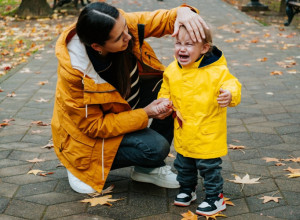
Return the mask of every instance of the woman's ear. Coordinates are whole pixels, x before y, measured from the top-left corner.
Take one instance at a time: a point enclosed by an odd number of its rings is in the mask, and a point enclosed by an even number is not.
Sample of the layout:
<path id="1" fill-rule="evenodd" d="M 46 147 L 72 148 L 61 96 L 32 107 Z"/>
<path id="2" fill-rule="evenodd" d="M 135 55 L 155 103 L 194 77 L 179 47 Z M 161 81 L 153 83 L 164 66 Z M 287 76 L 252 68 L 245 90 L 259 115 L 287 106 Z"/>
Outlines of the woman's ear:
<path id="1" fill-rule="evenodd" d="M 205 43 L 203 46 L 201 53 L 202 54 L 204 54 L 208 52 L 210 48 L 210 44 L 209 43 Z"/>
<path id="2" fill-rule="evenodd" d="M 97 51 L 101 54 L 102 54 L 103 48 L 103 47 L 96 43 L 92 43 L 91 46 L 93 49 Z"/>

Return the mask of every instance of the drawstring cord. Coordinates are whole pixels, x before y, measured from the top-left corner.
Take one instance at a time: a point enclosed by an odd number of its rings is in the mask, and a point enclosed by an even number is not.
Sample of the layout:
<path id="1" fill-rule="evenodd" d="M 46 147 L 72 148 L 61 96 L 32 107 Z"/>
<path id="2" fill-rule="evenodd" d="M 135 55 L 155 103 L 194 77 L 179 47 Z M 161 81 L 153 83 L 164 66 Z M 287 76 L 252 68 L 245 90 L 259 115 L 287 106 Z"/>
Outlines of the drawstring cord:
<path id="1" fill-rule="evenodd" d="M 104 139 L 103 137 L 102 146 L 102 180 L 104 180 Z"/>

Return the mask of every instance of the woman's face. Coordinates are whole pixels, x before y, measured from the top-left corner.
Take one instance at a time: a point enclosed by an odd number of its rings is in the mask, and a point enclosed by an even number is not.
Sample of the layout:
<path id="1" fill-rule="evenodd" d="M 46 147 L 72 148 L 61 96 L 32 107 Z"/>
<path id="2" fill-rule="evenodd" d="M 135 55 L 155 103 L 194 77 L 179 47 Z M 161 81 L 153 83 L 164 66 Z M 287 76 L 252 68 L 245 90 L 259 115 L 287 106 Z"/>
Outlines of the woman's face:
<path id="1" fill-rule="evenodd" d="M 128 26 L 127 26 L 125 18 L 120 14 L 114 26 L 109 35 L 111 37 L 105 43 L 102 47 L 102 53 L 104 56 L 108 53 L 113 53 L 123 51 L 127 49 L 129 41 L 130 41 L 132 37 L 131 36 L 128 32 Z"/>

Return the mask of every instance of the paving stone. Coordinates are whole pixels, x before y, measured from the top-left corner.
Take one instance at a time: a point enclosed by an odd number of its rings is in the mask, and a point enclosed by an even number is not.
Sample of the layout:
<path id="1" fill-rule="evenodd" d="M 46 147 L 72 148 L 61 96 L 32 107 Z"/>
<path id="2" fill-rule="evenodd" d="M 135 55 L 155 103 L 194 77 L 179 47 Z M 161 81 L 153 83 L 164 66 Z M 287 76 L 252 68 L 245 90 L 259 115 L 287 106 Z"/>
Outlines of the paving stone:
<path id="1" fill-rule="evenodd" d="M 78 201 L 81 199 L 83 199 L 83 195 L 79 194 L 75 195 L 69 195 L 61 193 L 51 192 L 47 193 L 30 196 L 28 196 L 20 198 L 20 199 L 44 205 L 51 205 L 56 204 L 59 200 L 59 203 L 74 201 Z"/>
<path id="2" fill-rule="evenodd" d="M 0 144 L 0 148 L 13 149 L 17 150 L 20 149 L 27 148 L 31 146 L 35 146 L 35 144 L 22 142 L 9 142 L 11 143 Z"/>
<path id="3" fill-rule="evenodd" d="M 63 203 L 49 206 L 44 216 L 44 219 L 50 219 L 61 218 L 65 216 L 83 213 L 85 212 L 87 204 L 78 202 L 70 202 L 66 203 Z"/>
<path id="4" fill-rule="evenodd" d="M 281 220 L 283 219 L 276 218 L 271 215 L 270 216 L 266 216 L 261 213 L 253 214 L 255 213 L 249 213 L 240 215 L 236 216 L 233 216 L 228 219 L 233 220 L 264 220 L 268 219 L 277 220 Z"/>
<path id="5" fill-rule="evenodd" d="M 10 155 L 12 151 L 10 150 L 6 150 L 2 149 L 1 151 L 0 149 L 0 159 L 6 158 Z"/>
<path id="6" fill-rule="evenodd" d="M 300 132 L 300 125 L 290 125 L 288 126 L 284 126 L 275 128 L 278 133 L 281 134 L 286 135 L 284 134 L 295 133 Z"/>
<path id="7" fill-rule="evenodd" d="M 16 175 L 23 174 L 28 172 L 32 166 L 32 164 L 25 164 L 27 165 L 22 165 L 9 167 L 3 168 L 0 169 L 0 177 L 14 176 Z"/>
<path id="8" fill-rule="evenodd" d="M 5 177 L 1 179 L 3 182 L 10 183 L 14 183 L 18 185 L 22 185 L 27 184 L 41 182 L 50 180 L 50 178 L 41 176 L 37 176 L 25 174 L 21 175 L 20 175 L 9 177 Z"/>
<path id="9" fill-rule="evenodd" d="M 269 134 L 253 133 L 251 133 L 251 135 L 253 139 L 256 144 L 260 144 L 260 146 L 265 146 L 277 144 L 283 143 L 282 139 L 277 135 Z"/>
<path id="10" fill-rule="evenodd" d="M 9 199 L 8 198 L 0 197 L 0 213 L 3 213 L 6 208 L 7 208 L 9 201 Z"/>
<path id="11" fill-rule="evenodd" d="M 230 201 L 232 201 L 235 206 L 231 206 L 227 205 L 226 210 L 221 213 L 223 213 L 228 217 L 229 217 L 242 214 L 244 213 L 248 213 L 249 211 L 248 205 L 244 199 L 238 199 L 232 200 L 230 197 Z M 231 219 L 230 217 L 229 219 Z"/>
<path id="12" fill-rule="evenodd" d="M 21 126 L 15 125 L 10 125 L 12 126 L 7 126 L 2 129 L 0 133 L 0 136 L 1 138 L 8 135 L 25 135 L 28 129 L 28 127 Z"/>
<path id="13" fill-rule="evenodd" d="M 282 195 L 278 194 L 278 191 L 274 191 L 276 192 L 271 192 L 265 193 L 258 195 L 254 196 L 250 196 L 246 198 L 249 208 L 252 213 L 260 211 L 265 210 L 276 207 L 283 206 L 287 205 L 286 201 L 283 199 Z M 267 202 L 268 203 L 263 203 L 264 200 L 260 198 L 264 197 L 262 196 L 267 196 L 282 197 L 280 198 L 278 203 L 273 201 Z"/>
<path id="14" fill-rule="evenodd" d="M 5 211 L 4 214 L 18 217 L 28 219 L 40 219 L 45 209 L 45 206 L 28 202 L 14 199 L 14 200 L 11 201 L 8 207 Z"/>
<path id="15" fill-rule="evenodd" d="M 132 181 L 132 183 L 130 185 L 131 191 L 134 192 L 148 195 L 152 195 L 161 197 L 165 197 L 166 195 L 166 189 L 161 187 L 159 187 L 153 184 L 144 183 Z"/>
<path id="16" fill-rule="evenodd" d="M 8 143 L 13 142 L 17 142 L 21 140 L 24 135 L 23 134 L 20 134 L 16 135 L 7 135 L 3 137 L 1 137 L 0 142 L 0 144 Z"/>
<path id="17" fill-rule="evenodd" d="M 274 128 L 270 127 L 265 127 L 259 126 L 255 124 L 250 124 L 252 125 L 246 125 L 247 130 L 250 132 L 254 132 L 266 134 L 277 134 Z"/>
<path id="18" fill-rule="evenodd" d="M 275 179 L 276 184 L 277 184 L 279 189 L 283 191 L 292 191 L 298 193 L 300 192 L 300 182 L 296 179 L 287 179 L 287 177 L 283 177 Z"/>
<path id="19" fill-rule="evenodd" d="M 95 215 L 85 214 L 81 214 L 77 215 L 72 215 L 65 217 L 60 217 L 57 219 L 64 220 L 83 220 L 81 219 L 88 220 L 114 220 L 111 218 L 103 217 Z"/>
<path id="20" fill-rule="evenodd" d="M 21 185 L 19 189 L 15 196 L 16 197 L 23 197 L 32 195 L 41 194 L 52 192 L 53 192 L 56 185 L 57 185 L 58 181 L 47 181 L 45 182 L 40 182 L 31 184 Z"/>
<path id="21" fill-rule="evenodd" d="M 1 182 L 0 187 L 0 196 L 2 196 L 12 198 L 14 194 L 18 188 L 19 186 L 14 184 L 4 183 L 6 182 Z"/>
<path id="22" fill-rule="evenodd" d="M 34 135 L 29 134 L 25 135 L 22 139 L 22 141 L 27 142 L 34 143 L 38 144 L 45 145 L 48 143 L 50 138 L 51 138 L 51 134 L 49 134 L 46 136 L 38 135 Z"/>
<path id="23" fill-rule="evenodd" d="M 25 161 L 35 159 L 33 158 L 38 158 L 39 154 L 40 153 L 29 152 L 18 150 L 14 150 L 10 155 L 8 159 L 17 160 L 21 160 Z M 41 159 L 40 157 L 39 159 Z"/>
<path id="24" fill-rule="evenodd" d="M 3 220 L 21 220 L 24 218 L 20 218 L 12 216 L 1 214 L 0 215 L 0 219 Z"/>
<path id="25" fill-rule="evenodd" d="M 228 154 L 231 160 L 234 161 L 247 160 L 255 158 L 260 157 L 260 155 L 258 151 L 259 150 L 253 149 L 248 149 L 250 150 L 245 149 L 242 151 L 246 152 L 244 153 L 241 151 L 229 151 Z"/>
<path id="26" fill-rule="evenodd" d="M 157 219 L 172 220 L 178 219 L 182 218 L 177 215 L 169 214 L 170 213 L 165 213 L 163 214 L 156 215 L 145 217 L 139 218 L 136 220 L 159 220 Z"/>
<path id="27" fill-rule="evenodd" d="M 288 219 L 295 220 L 300 219 L 300 206 L 281 206 L 279 207 L 271 208 L 271 209 L 259 211 L 265 216 L 273 216 L 280 219 Z"/>
<path id="28" fill-rule="evenodd" d="M 8 159 L 1 159 L 0 162 L 0 168 L 2 168 L 14 166 L 23 164 L 27 164 L 27 162 L 23 161 L 12 160 Z"/>
<path id="29" fill-rule="evenodd" d="M 244 172 L 249 174 L 249 175 L 253 174 L 252 175 L 266 176 L 269 177 L 270 175 L 270 173 L 267 167 L 265 166 L 254 165 L 245 163 L 242 162 L 244 161 L 240 161 L 238 162 L 234 162 L 232 163 L 235 170 L 239 172 Z"/>

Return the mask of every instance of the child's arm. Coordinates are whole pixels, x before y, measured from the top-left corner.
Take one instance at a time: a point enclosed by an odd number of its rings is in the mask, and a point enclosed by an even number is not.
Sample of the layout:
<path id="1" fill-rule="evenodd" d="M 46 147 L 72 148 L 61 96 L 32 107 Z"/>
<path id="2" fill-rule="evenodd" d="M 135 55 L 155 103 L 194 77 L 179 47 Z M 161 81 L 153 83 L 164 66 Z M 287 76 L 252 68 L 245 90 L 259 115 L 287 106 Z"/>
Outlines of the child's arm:
<path id="1" fill-rule="evenodd" d="M 218 103 L 219 103 L 220 107 L 225 107 L 230 106 L 228 107 L 233 107 L 239 104 L 241 100 L 241 89 L 242 85 L 241 84 L 236 77 L 229 73 L 229 70 L 227 70 L 222 80 L 220 88 L 220 94 L 217 99 Z"/>

